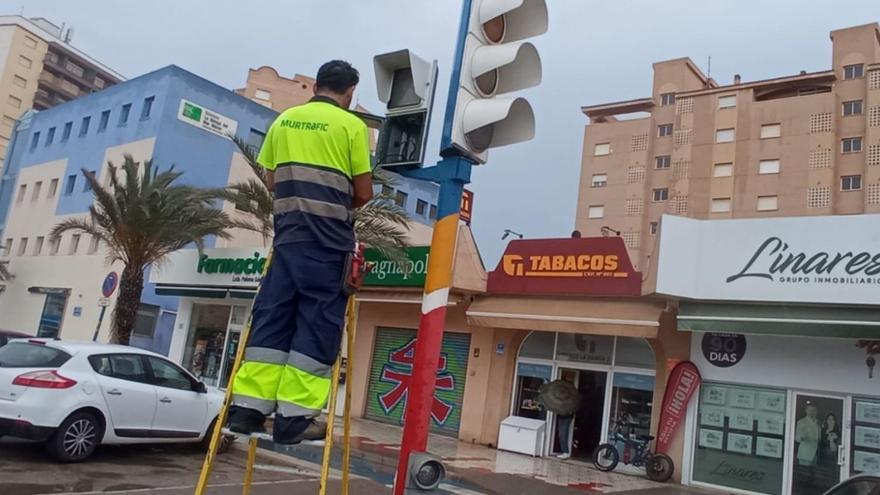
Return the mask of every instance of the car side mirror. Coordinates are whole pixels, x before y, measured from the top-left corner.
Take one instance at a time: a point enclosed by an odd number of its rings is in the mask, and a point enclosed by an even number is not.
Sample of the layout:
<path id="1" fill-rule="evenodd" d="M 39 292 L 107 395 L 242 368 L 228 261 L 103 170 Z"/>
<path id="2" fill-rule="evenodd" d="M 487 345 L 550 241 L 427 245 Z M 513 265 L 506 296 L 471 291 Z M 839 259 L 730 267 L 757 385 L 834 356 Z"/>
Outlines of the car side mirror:
<path id="1" fill-rule="evenodd" d="M 204 394 L 208 392 L 207 386 L 206 386 L 204 382 L 199 381 L 193 385 L 193 389 L 195 392 Z"/>

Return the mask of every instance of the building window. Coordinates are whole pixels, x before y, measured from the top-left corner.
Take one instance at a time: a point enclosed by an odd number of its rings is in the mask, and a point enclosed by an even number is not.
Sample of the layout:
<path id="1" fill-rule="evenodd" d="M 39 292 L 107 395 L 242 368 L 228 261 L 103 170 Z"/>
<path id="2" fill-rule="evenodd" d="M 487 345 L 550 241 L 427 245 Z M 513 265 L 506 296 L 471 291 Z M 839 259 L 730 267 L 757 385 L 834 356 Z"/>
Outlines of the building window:
<path id="1" fill-rule="evenodd" d="M 713 168 L 713 177 L 732 177 L 733 164 L 731 163 L 716 163 Z"/>
<path id="2" fill-rule="evenodd" d="M 781 135 L 781 124 L 766 124 L 761 126 L 760 135 L 760 139 L 766 139 L 779 138 Z"/>
<path id="3" fill-rule="evenodd" d="M 429 218 L 434 221 L 437 217 L 438 212 L 437 210 L 437 206 L 435 205 L 431 205 L 430 207 L 429 214 Z"/>
<path id="4" fill-rule="evenodd" d="M 731 108 L 736 107 L 736 95 L 727 95 L 725 96 L 720 96 L 718 99 L 718 109 Z"/>
<path id="5" fill-rule="evenodd" d="M 111 111 L 110 110 L 106 110 L 102 112 L 99 122 L 99 125 L 97 131 L 99 134 L 105 131 L 108 125 Z"/>
<path id="6" fill-rule="evenodd" d="M 716 131 L 716 136 L 715 143 L 724 143 L 733 142 L 735 138 L 735 129 L 720 129 Z"/>
<path id="7" fill-rule="evenodd" d="M 152 107 L 155 100 L 155 96 L 151 96 L 144 99 L 141 116 L 141 120 L 145 120 L 150 118 Z"/>
<path id="8" fill-rule="evenodd" d="M 662 124 L 658 125 L 658 137 L 662 137 L 671 136 L 673 133 L 673 124 Z"/>
<path id="9" fill-rule="evenodd" d="M 32 60 L 29 58 L 22 55 L 19 58 L 19 65 L 26 68 L 30 69 L 32 66 Z"/>
<path id="10" fill-rule="evenodd" d="M 68 176 L 66 189 L 65 190 L 65 195 L 68 196 L 72 195 L 75 188 L 75 186 L 77 177 L 76 173 Z"/>
<path id="11" fill-rule="evenodd" d="M 132 334 L 139 337 L 148 338 L 153 338 L 160 311 L 160 306 L 141 303 L 138 308 L 136 315 L 136 318 Z"/>
<path id="12" fill-rule="evenodd" d="M 594 150 L 594 156 L 605 156 L 611 153 L 611 143 L 601 143 L 595 145 Z"/>
<path id="13" fill-rule="evenodd" d="M 61 142 L 65 142 L 68 141 L 70 137 L 72 131 L 72 127 L 73 123 L 72 122 L 68 122 L 64 125 Z"/>
<path id="14" fill-rule="evenodd" d="M 671 166 L 671 155 L 662 155 L 655 157 L 655 169 L 669 169 Z"/>
<path id="15" fill-rule="evenodd" d="M 39 199 L 39 195 L 41 191 L 42 183 L 42 181 L 37 181 L 34 185 L 34 191 L 33 189 L 31 201 L 36 201 Z"/>
<path id="16" fill-rule="evenodd" d="M 44 236 L 40 236 L 36 238 L 36 239 L 34 247 L 33 252 L 32 251 L 33 256 L 39 256 L 41 253 L 44 242 Z"/>
<path id="17" fill-rule="evenodd" d="M 83 193 L 87 193 L 93 190 L 92 189 L 91 181 L 88 180 L 88 176 L 86 176 L 85 178 L 84 176 L 84 180 Z M 93 170 L 92 170 L 88 172 L 91 176 L 97 178 L 97 172 Z"/>
<path id="18" fill-rule="evenodd" d="M 844 116 L 861 115 L 863 112 L 863 100 L 855 100 L 843 102 L 843 107 L 842 111 Z"/>
<path id="19" fill-rule="evenodd" d="M 18 75 L 14 75 L 13 82 L 14 85 L 19 87 L 22 88 L 26 88 L 27 84 L 27 80 L 24 78 Z"/>
<path id="20" fill-rule="evenodd" d="M 676 100 L 675 95 L 674 93 L 664 93 L 660 95 L 661 106 L 667 106 L 672 105 L 674 104 Z"/>
<path id="21" fill-rule="evenodd" d="M 770 195 L 766 196 L 758 196 L 757 201 L 757 211 L 773 211 L 778 210 L 778 196 L 774 195 Z"/>
<path id="22" fill-rule="evenodd" d="M 383 196 L 387 198 L 392 198 L 394 193 L 394 189 L 392 187 L 383 184 L 381 187 L 381 196 Z"/>
<path id="23" fill-rule="evenodd" d="M 121 111 L 118 123 L 118 126 L 126 126 L 130 113 L 131 107 L 130 103 L 123 105 Z"/>
<path id="24" fill-rule="evenodd" d="M 396 204 L 402 208 L 405 208 L 407 202 L 408 194 L 402 191 L 398 190 L 396 193 L 394 201 L 395 203 Z"/>
<path id="25" fill-rule="evenodd" d="M 24 237 L 22 237 L 19 242 L 18 253 L 16 253 L 20 256 L 22 256 L 26 254 L 27 247 L 28 243 L 28 238 Z"/>
<path id="26" fill-rule="evenodd" d="M 425 200 L 417 199 L 416 210 L 416 214 L 422 216 L 426 214 L 428 208 L 428 204 Z"/>
<path id="27" fill-rule="evenodd" d="M 649 231 L 652 236 L 657 234 L 659 230 L 659 223 L 657 222 L 650 222 L 649 225 Z"/>
<path id="28" fill-rule="evenodd" d="M 30 151 L 32 152 L 37 148 L 39 141 L 40 136 L 40 132 L 37 132 L 33 133 L 32 138 L 30 144 Z"/>
<path id="29" fill-rule="evenodd" d="M 80 234 L 72 234 L 70 245 L 68 251 L 68 255 L 75 255 L 77 252 L 81 236 Z"/>
<path id="30" fill-rule="evenodd" d="M 604 205 L 590 205 L 588 208 L 588 218 L 593 219 L 598 219 L 604 217 Z"/>
<path id="31" fill-rule="evenodd" d="M 25 36 L 24 38 L 24 42 L 25 46 L 26 46 L 33 49 L 37 47 L 37 41 L 29 36 Z"/>
<path id="32" fill-rule="evenodd" d="M 56 131 L 56 127 L 50 127 L 47 133 L 47 138 L 44 146 L 49 147 L 54 141 L 54 139 Z"/>
<path id="33" fill-rule="evenodd" d="M 54 198 L 57 192 L 58 187 L 59 179 L 56 178 L 51 180 L 48 193 L 47 195 L 47 199 L 49 199 Z"/>
<path id="34" fill-rule="evenodd" d="M 87 135 L 90 123 L 90 116 L 85 116 L 82 120 L 81 126 L 79 134 L 79 137 L 83 137 Z"/>
<path id="35" fill-rule="evenodd" d="M 61 236 L 58 236 L 50 238 L 49 251 L 49 255 L 57 255 L 60 249 L 61 240 Z"/>
<path id="36" fill-rule="evenodd" d="M 91 254 L 95 254 L 98 250 L 100 242 L 100 240 L 98 236 L 92 235 L 91 237 L 91 241 L 89 247 L 88 253 Z"/>
<path id="37" fill-rule="evenodd" d="M 862 137 L 854 137 L 852 138 L 846 138 L 842 140 L 842 153 L 854 153 L 862 151 Z"/>
<path id="38" fill-rule="evenodd" d="M 843 66 L 844 80 L 860 78 L 864 76 L 864 64 L 855 64 L 851 65 Z"/>
<path id="39" fill-rule="evenodd" d="M 16 108 L 21 108 L 22 102 L 22 100 L 14 96 L 10 95 L 9 95 L 7 99 L 8 104 L 13 107 Z"/>
<path id="40" fill-rule="evenodd" d="M 711 202 L 711 212 L 716 213 L 720 213 L 729 212 L 731 209 L 731 198 L 726 197 L 724 198 L 713 198 Z"/>
<path id="41" fill-rule="evenodd" d="M 591 187 L 595 188 L 606 187 L 607 183 L 607 174 L 593 174 L 591 181 Z"/>
<path id="42" fill-rule="evenodd" d="M 652 196 L 652 200 L 655 202 L 667 201 L 669 196 L 668 188 L 659 188 L 653 189 Z"/>
<path id="43" fill-rule="evenodd" d="M 861 190 L 862 186 L 862 175 L 849 175 L 847 176 L 841 176 L 841 191 L 856 191 Z"/>
<path id="44" fill-rule="evenodd" d="M 11 238 L 7 238 L 3 247 L 4 249 L 4 255 L 5 257 L 9 257 L 11 255 L 13 247 L 13 239 Z"/>
<path id="45" fill-rule="evenodd" d="M 26 192 L 27 188 L 26 184 L 23 184 L 19 186 L 19 191 L 16 202 L 18 203 L 22 203 L 23 202 L 26 195 Z"/>
<path id="46" fill-rule="evenodd" d="M 265 100 L 267 101 L 271 99 L 271 92 L 267 90 L 260 89 L 256 89 L 255 92 L 255 97 L 256 99 Z"/>
<path id="47" fill-rule="evenodd" d="M 776 159 L 771 159 L 767 160 L 759 160 L 759 174 L 778 174 L 780 170 L 780 160 Z"/>

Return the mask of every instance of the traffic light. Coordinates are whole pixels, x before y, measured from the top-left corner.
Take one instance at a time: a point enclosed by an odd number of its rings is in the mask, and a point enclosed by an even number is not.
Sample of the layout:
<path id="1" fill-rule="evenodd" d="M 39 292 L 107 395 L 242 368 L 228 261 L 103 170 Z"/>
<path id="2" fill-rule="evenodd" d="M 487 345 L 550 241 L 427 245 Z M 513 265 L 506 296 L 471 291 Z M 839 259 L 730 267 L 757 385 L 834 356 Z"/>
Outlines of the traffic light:
<path id="1" fill-rule="evenodd" d="M 470 2 L 469 12 L 465 12 L 466 32 L 462 29 L 463 43 L 459 45 L 460 61 L 457 84 L 453 79 L 449 96 L 452 119 L 448 113 L 441 145 L 441 156 L 463 155 L 478 163 L 486 163 L 488 149 L 533 139 L 535 131 L 534 114 L 528 101 L 521 97 L 499 96 L 539 85 L 542 75 L 540 58 L 534 45 L 523 40 L 545 33 L 548 28 L 548 16 L 545 0 L 465 0 Z"/>
<path id="2" fill-rule="evenodd" d="M 405 49 L 374 56 L 374 67 L 379 99 L 386 104 L 386 116 L 379 133 L 376 152 L 376 165 L 389 168 L 417 168 L 423 163 L 437 74 L 437 61 L 427 61 Z"/>

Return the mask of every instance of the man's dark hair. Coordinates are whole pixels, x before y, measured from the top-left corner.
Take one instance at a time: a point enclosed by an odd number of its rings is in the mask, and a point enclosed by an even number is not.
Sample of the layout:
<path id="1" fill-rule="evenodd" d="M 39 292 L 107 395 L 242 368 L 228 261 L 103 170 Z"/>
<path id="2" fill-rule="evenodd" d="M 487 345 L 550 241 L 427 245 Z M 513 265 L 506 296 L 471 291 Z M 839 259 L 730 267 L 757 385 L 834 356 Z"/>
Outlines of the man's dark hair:
<path id="1" fill-rule="evenodd" d="M 357 85 L 359 81 L 359 73 L 350 63 L 340 60 L 333 60 L 322 65 L 318 71 L 316 79 L 316 90 L 328 90 L 334 93 L 340 94 L 345 92 L 351 87 Z"/>

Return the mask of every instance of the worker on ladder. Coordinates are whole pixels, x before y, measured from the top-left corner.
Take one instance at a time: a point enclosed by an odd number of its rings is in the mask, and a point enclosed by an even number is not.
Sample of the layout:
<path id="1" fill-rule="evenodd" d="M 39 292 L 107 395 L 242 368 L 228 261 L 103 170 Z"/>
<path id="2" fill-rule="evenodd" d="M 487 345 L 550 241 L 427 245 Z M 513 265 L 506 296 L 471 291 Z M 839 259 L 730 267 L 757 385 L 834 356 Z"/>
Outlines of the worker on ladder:
<path id="1" fill-rule="evenodd" d="M 351 273 L 351 257 L 355 247 L 352 210 L 368 203 L 373 193 L 367 126 L 356 116 L 348 112 L 359 77 L 358 71 L 347 62 L 335 60 L 320 66 L 314 87 L 315 96 L 307 103 L 284 111 L 270 127 L 257 160 L 268 172 L 268 184 L 274 195 L 275 234 L 273 259 L 254 303 L 251 334 L 246 345 L 244 359 L 232 384 L 233 401 L 229 414 L 228 428 L 234 432 L 247 435 L 264 431 L 265 418 L 274 412 L 273 439 L 278 444 L 294 444 L 306 440 L 324 440 L 326 426 L 315 420 L 327 402 L 330 393 L 332 368 L 340 349 L 348 295 L 357 289 L 358 278 Z"/>

